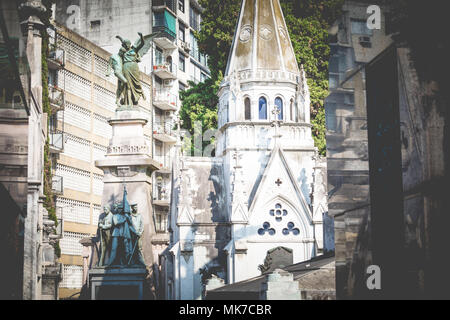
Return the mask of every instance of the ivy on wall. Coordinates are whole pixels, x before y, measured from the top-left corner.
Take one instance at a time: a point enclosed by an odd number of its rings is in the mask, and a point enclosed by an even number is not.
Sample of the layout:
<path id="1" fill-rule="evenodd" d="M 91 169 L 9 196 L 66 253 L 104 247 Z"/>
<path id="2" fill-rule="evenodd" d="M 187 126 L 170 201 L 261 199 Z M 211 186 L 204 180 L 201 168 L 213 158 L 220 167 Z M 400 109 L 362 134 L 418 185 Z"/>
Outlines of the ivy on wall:
<path id="1" fill-rule="evenodd" d="M 54 199 L 54 194 L 52 190 L 52 160 L 50 152 L 50 146 L 49 135 L 48 133 L 44 148 L 44 185 L 43 190 L 45 199 L 43 206 L 47 210 L 49 219 L 55 222 L 55 226 L 58 226 L 58 222 L 56 214 L 56 207 Z M 50 103 L 49 95 L 48 72 L 48 65 L 47 60 L 49 56 L 49 36 L 45 27 L 41 30 L 42 43 L 41 60 L 42 66 L 42 104 L 43 112 L 47 114 L 47 129 L 50 129 L 50 119 L 53 113 Z M 43 3 L 47 10 L 43 17 L 41 19 L 46 27 L 50 25 L 51 9 L 52 3 L 55 1 L 44 0 Z M 54 246 L 56 256 L 59 258 L 61 255 L 61 250 L 59 245 L 59 241 L 57 241 Z"/>

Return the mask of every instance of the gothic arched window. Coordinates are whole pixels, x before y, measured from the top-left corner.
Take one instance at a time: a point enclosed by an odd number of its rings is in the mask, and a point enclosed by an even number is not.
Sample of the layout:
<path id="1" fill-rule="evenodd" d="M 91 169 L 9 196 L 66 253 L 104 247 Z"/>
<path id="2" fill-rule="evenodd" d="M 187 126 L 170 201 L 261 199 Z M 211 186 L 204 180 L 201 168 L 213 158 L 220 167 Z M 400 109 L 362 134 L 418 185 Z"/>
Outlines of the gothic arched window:
<path id="1" fill-rule="evenodd" d="M 259 100 L 259 119 L 262 120 L 266 120 L 267 118 L 267 102 L 266 98 L 262 97 Z"/>
<path id="2" fill-rule="evenodd" d="M 245 120 L 251 120 L 251 105 L 250 98 L 247 97 L 245 100 Z"/>
<path id="3" fill-rule="evenodd" d="M 278 120 L 283 120 L 283 100 L 281 98 L 277 97 L 275 100 L 275 104 L 277 107 L 279 111 L 278 118 Z"/>

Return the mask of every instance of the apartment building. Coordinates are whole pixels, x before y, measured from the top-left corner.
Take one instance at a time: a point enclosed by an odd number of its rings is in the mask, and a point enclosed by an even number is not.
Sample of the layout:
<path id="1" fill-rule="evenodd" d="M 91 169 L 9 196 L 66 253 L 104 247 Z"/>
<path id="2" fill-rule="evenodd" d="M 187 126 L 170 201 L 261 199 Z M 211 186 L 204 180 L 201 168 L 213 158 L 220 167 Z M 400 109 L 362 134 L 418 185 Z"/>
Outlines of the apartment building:
<path id="1" fill-rule="evenodd" d="M 117 80 L 113 74 L 109 75 L 108 61 L 110 54 L 78 34 L 63 26 L 55 23 L 54 28 L 49 28 L 51 50 L 49 64 L 49 89 L 51 106 L 56 109 L 55 115 L 51 118 L 49 131 L 52 156 L 55 157 L 53 172 L 53 190 L 56 195 L 57 212 L 62 221 L 63 236 L 60 242 L 63 271 L 62 281 L 60 285 L 60 298 L 67 298 L 79 293 L 82 286 L 82 246 L 79 241 L 83 238 L 95 235 L 97 231 L 98 218 L 102 210 L 101 205 L 103 189 L 103 171 L 95 167 L 95 160 L 101 159 L 106 153 L 112 133 L 112 128 L 108 122 L 117 107 L 115 103 Z M 151 78 L 142 73 L 141 77 L 146 101 L 141 99 L 139 107 L 151 119 Z M 151 120 L 145 128 L 145 133 L 151 146 Z"/>
<path id="2" fill-rule="evenodd" d="M 161 168 L 153 176 L 153 206 L 157 237 L 153 239 L 154 260 L 158 262 L 158 256 L 169 244 L 168 216 L 170 199 L 172 164 L 174 157 L 178 134 L 178 111 L 181 105 L 178 92 L 188 89 L 190 81 L 197 83 L 205 80 L 209 75 L 206 56 L 200 53 L 194 34 L 200 27 L 202 9 L 196 0 L 156 0 L 150 1 L 136 0 L 131 7 L 128 2 L 113 0 L 107 2 L 68 0 L 58 0 L 55 9 L 55 19 L 110 53 L 116 53 L 120 47 L 120 42 L 114 36 L 119 35 L 129 38 L 133 42 L 139 31 L 145 34 L 157 33 L 151 53 L 144 57 L 140 65 L 141 71 L 151 76 L 153 85 L 153 158 L 161 164 Z"/>
<path id="3" fill-rule="evenodd" d="M 154 159 L 162 163 L 162 169 L 154 173 L 154 187 L 153 200 L 156 225 L 159 236 L 154 240 L 155 254 L 160 254 L 166 248 L 169 241 L 168 218 L 170 199 L 172 164 L 176 151 L 174 147 L 177 142 L 178 133 L 173 131 L 180 127 L 177 122 L 179 109 L 181 105 L 179 98 L 179 92 L 189 88 L 188 80 L 196 83 L 204 81 L 209 75 L 207 67 L 207 57 L 199 52 L 197 41 L 194 35 L 194 31 L 199 31 L 201 20 L 201 8 L 196 1 L 164 1 L 160 0 L 152 2 L 153 20 L 153 33 L 159 33 L 154 39 L 153 79 L 154 87 L 153 105 L 154 119 Z"/>

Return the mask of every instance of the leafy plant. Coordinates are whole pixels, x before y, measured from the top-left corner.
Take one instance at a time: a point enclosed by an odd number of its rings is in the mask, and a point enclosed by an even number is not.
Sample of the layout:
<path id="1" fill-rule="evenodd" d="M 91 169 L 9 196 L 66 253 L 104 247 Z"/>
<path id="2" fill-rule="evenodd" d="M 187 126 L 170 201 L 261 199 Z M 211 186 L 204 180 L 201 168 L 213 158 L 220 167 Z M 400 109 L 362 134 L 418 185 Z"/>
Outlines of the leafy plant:
<path id="1" fill-rule="evenodd" d="M 47 140 L 44 147 L 44 176 L 43 180 L 44 184 L 43 189 L 45 198 L 43 205 L 46 210 L 47 210 L 49 219 L 55 222 L 56 227 L 58 224 L 58 220 L 56 214 L 56 208 L 54 200 L 54 195 L 52 189 L 52 162 L 50 152 L 50 147 L 49 136 L 47 136 Z M 41 58 L 42 86 L 42 104 L 43 112 L 47 114 L 47 128 L 49 128 L 50 118 L 52 115 L 52 110 L 50 106 L 48 76 L 48 66 L 47 61 L 49 54 L 49 35 L 44 27 L 41 32 L 42 40 Z M 43 3 L 47 10 L 45 14 L 41 18 L 46 27 L 50 25 L 49 19 L 51 16 L 51 6 L 54 1 L 44 0 Z M 54 245 L 55 253 L 58 258 L 61 256 L 61 250 L 59 245 L 59 241 L 56 241 Z"/>

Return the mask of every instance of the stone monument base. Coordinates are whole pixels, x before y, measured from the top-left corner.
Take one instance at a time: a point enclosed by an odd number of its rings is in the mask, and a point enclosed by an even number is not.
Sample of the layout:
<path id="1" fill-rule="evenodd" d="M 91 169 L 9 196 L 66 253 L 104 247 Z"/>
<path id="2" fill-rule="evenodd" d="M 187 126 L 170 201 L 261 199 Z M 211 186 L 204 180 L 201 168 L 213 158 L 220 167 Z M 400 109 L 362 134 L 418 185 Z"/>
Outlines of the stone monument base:
<path id="1" fill-rule="evenodd" d="M 97 267 L 89 270 L 89 285 L 91 292 L 91 300 L 144 300 L 144 288 L 147 271 L 144 267 L 113 267 L 101 268 Z"/>

